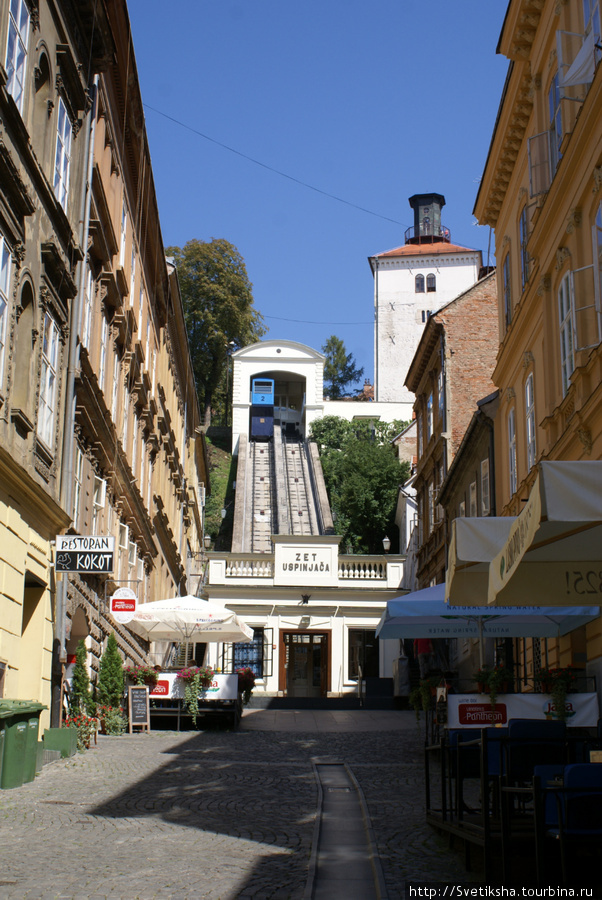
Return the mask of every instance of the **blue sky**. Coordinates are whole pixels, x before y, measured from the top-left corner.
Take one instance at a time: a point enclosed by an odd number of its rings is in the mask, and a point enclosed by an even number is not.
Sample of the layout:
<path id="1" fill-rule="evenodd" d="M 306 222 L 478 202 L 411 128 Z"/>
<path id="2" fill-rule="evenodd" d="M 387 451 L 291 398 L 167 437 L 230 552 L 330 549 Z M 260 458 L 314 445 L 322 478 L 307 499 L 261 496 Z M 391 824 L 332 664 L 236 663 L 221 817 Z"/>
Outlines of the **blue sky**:
<path id="1" fill-rule="evenodd" d="M 414 223 L 407 198 L 415 193 L 435 191 L 446 196 L 442 222 L 451 229 L 452 242 L 488 251 L 489 229 L 475 226 L 472 212 L 507 69 L 507 61 L 495 51 L 507 4 L 506 0 L 370 0 L 171 0 L 128 0 L 165 246 L 182 246 L 190 239 L 226 238 L 236 246 L 245 260 L 257 307 L 270 331 L 265 338 L 297 340 L 319 350 L 332 333 L 341 338 L 369 379 L 373 379 L 373 283 L 367 256 L 404 244 L 404 229 Z"/>

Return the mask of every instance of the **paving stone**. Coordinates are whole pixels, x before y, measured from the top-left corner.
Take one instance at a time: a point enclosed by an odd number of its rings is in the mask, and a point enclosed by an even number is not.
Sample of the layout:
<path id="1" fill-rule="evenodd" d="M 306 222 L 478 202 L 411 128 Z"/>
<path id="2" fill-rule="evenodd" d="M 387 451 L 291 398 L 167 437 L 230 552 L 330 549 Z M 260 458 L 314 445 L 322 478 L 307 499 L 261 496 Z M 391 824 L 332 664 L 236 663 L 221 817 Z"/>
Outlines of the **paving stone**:
<path id="1" fill-rule="evenodd" d="M 303 900 L 316 815 L 317 789 L 311 760 L 318 758 L 336 758 L 347 763 L 361 787 L 367 803 L 390 900 L 401 900 L 405 880 L 469 882 L 477 877 L 465 872 L 461 859 L 425 824 L 422 740 L 412 713 L 364 715 L 362 711 L 338 720 L 329 713 L 334 731 L 316 713 L 293 717 L 280 718 L 269 710 L 261 729 L 261 716 L 244 717 L 241 731 L 159 732 L 115 738 L 99 736 L 96 749 L 46 767 L 33 783 L 0 792 L 0 900 L 226 900 Z"/>

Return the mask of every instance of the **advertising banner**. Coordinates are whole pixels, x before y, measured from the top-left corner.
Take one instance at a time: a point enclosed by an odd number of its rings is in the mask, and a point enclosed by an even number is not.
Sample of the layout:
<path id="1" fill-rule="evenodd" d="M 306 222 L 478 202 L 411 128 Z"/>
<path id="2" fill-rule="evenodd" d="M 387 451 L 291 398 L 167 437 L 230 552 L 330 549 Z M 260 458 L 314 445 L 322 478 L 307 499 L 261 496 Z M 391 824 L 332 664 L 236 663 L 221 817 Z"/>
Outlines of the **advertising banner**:
<path id="1" fill-rule="evenodd" d="M 121 624 L 126 624 L 132 620 L 137 608 L 137 595 L 132 589 L 125 587 L 116 590 L 110 598 L 110 612 L 114 619 Z"/>
<path id="2" fill-rule="evenodd" d="M 216 674 L 210 686 L 199 694 L 201 700 L 236 700 L 238 695 L 238 676 L 234 674 Z M 150 700 L 169 699 L 184 699 L 184 684 L 177 676 L 175 672 L 161 672 L 157 683 L 150 693 Z"/>
<path id="3" fill-rule="evenodd" d="M 544 719 L 554 720 L 558 718 L 551 696 L 547 694 L 534 693 L 514 694 L 498 694 L 494 710 L 487 694 L 462 694 L 448 695 L 448 728 L 480 728 L 498 725 L 505 726 L 509 719 Z M 566 712 L 566 723 L 568 727 L 595 727 L 599 717 L 597 693 L 576 693 L 567 695 L 565 704 Z"/>

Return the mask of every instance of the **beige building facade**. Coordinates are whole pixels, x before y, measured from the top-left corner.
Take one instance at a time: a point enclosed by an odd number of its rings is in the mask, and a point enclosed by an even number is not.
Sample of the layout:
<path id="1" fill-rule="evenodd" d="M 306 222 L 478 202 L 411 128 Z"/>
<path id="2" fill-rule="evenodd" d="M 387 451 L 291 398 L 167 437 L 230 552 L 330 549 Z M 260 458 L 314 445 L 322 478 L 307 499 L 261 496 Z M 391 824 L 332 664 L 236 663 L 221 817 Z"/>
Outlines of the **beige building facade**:
<path id="1" fill-rule="evenodd" d="M 497 514 L 518 515 L 528 497 L 539 460 L 598 460 L 602 458 L 602 374 L 600 269 L 602 257 L 602 77 L 601 67 L 599 0 L 548 2 L 541 0 L 513 0 L 509 4 L 498 48 L 511 63 L 474 212 L 480 222 L 495 229 L 499 309 L 500 346 L 493 379 L 500 392 L 500 403 L 495 422 Z M 602 673 L 602 627 L 600 619 L 547 647 L 528 641 L 526 675 L 546 657 L 550 664 L 574 665 L 600 677 Z M 525 603 L 546 603 L 546 597 L 525 598 Z M 586 599 L 599 603 L 600 595 Z"/>
<path id="2" fill-rule="evenodd" d="M 62 673 L 80 639 L 85 640 L 92 683 L 108 633 L 114 630 L 125 660 L 144 660 L 147 646 L 109 616 L 106 604 L 116 586 L 130 586 L 142 602 L 188 591 L 200 561 L 208 471 L 176 270 L 165 258 L 125 0 L 76 4 L 14 0 L 0 3 L 0 46 L 7 48 L 0 72 L 0 261 L 0 691 L 4 697 L 38 700 L 57 711 Z M 115 565 L 111 573 L 56 575 L 53 539 L 66 531 L 78 535 L 101 535 L 115 538 Z"/>

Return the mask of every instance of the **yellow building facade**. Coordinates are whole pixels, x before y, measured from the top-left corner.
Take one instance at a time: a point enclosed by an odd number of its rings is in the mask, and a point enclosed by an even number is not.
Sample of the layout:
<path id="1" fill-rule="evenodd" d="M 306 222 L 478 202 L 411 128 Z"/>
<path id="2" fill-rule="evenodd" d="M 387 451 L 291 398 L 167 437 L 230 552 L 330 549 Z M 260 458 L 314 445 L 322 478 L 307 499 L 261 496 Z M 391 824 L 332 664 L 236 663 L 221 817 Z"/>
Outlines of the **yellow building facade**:
<path id="1" fill-rule="evenodd" d="M 500 404 L 495 423 L 496 494 L 498 514 L 518 515 L 535 479 L 535 464 L 541 460 L 602 460 L 602 357 L 601 334 L 602 197 L 602 83 L 599 0 L 510 0 L 497 51 L 511 60 L 475 209 L 479 222 L 495 230 L 500 344 L 493 380 L 500 391 Z M 528 642 L 525 674 L 530 674 L 546 652 L 549 664 L 573 665 L 602 677 L 602 626 L 599 620 L 546 648 Z M 525 603 L 545 603 L 545 597 L 525 598 Z M 599 603 L 602 596 L 586 597 L 588 602 Z"/>

